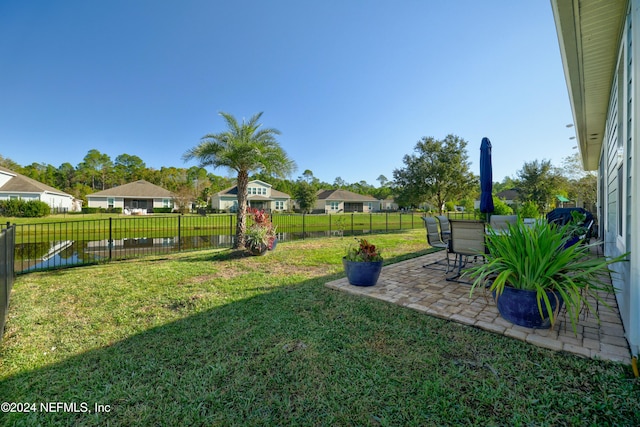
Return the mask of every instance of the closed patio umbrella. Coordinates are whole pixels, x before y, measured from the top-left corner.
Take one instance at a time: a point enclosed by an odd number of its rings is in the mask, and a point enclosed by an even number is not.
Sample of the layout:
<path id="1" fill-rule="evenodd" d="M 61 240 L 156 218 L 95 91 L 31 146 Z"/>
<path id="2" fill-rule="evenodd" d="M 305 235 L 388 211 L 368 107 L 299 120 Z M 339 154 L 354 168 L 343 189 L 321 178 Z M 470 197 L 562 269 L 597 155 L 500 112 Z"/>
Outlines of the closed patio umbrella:
<path id="1" fill-rule="evenodd" d="M 494 211 L 494 206 L 492 196 L 492 171 L 491 148 L 491 142 L 486 136 L 482 140 L 480 150 L 480 184 L 481 188 L 480 205 L 480 212 L 489 214 Z"/>

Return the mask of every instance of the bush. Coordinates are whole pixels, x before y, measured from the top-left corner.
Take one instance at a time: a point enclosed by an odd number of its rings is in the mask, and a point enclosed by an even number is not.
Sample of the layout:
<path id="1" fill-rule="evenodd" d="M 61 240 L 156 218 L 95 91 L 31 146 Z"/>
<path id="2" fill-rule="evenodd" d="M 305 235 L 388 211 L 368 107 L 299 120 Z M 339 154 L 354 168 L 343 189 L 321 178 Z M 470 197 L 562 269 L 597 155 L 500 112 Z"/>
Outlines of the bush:
<path id="1" fill-rule="evenodd" d="M 21 216 L 34 218 L 39 217 L 44 217 L 50 214 L 51 208 L 47 203 L 40 201 L 36 200 L 26 201 L 23 208 L 23 215 Z"/>
<path id="2" fill-rule="evenodd" d="M 449 212 L 455 211 L 455 206 L 454 202 L 450 201 L 449 201 L 445 203 L 445 209 L 448 213 Z"/>
<path id="3" fill-rule="evenodd" d="M 82 212 L 86 214 L 93 214 L 98 213 L 100 212 L 100 208 L 96 207 L 82 207 Z"/>
<path id="4" fill-rule="evenodd" d="M 534 202 L 530 201 L 526 201 L 522 206 L 519 211 L 519 216 L 523 218 L 538 218 L 540 215 L 537 205 Z"/>
<path id="5" fill-rule="evenodd" d="M 43 217 L 49 215 L 51 210 L 50 206 L 46 203 L 38 200 L 31 200 L 27 201 L 20 199 L 13 199 L 7 200 L 0 201 L 0 215 L 8 217 Z"/>
<path id="6" fill-rule="evenodd" d="M 496 197 L 494 197 L 494 209 L 493 214 L 496 215 L 511 215 L 514 213 L 512 208 L 508 205 L 506 203 L 504 200 Z"/>
<path id="7" fill-rule="evenodd" d="M 15 199 L 5 200 L 0 201 L 0 212 L 2 216 L 11 217 L 16 217 L 20 216 L 20 204 L 21 200 Z"/>
<path id="8" fill-rule="evenodd" d="M 167 207 L 162 207 L 160 208 L 154 208 L 154 213 L 171 213 L 173 212 L 173 208 Z"/>

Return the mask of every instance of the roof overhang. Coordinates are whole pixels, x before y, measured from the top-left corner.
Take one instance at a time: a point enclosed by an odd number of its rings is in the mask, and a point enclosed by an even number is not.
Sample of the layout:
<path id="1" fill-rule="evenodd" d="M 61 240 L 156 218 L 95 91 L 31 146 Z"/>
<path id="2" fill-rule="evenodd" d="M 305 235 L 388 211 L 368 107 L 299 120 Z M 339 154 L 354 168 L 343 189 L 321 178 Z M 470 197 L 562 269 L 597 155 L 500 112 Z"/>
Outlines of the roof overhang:
<path id="1" fill-rule="evenodd" d="M 617 62 L 620 40 L 628 7 L 628 0 L 551 0 L 563 64 L 574 120 L 577 141 L 585 170 L 595 170 L 598 166 L 604 136 L 611 89 Z"/>

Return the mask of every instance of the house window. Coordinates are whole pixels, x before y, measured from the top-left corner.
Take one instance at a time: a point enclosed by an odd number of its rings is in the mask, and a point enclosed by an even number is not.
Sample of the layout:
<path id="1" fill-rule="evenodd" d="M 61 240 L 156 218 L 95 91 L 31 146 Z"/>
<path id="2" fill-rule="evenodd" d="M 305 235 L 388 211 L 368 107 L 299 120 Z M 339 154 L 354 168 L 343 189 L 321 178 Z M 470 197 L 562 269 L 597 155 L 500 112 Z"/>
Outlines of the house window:
<path id="1" fill-rule="evenodd" d="M 110 209 L 114 208 L 114 198 L 108 198 L 107 202 L 109 210 Z"/>
<path id="2" fill-rule="evenodd" d="M 18 200 L 19 198 L 19 196 L 11 195 L 9 197 L 10 200 Z"/>
<path id="3" fill-rule="evenodd" d="M 284 210 L 284 201 L 275 201 L 275 209 L 278 210 Z"/>
<path id="4" fill-rule="evenodd" d="M 339 202 L 330 202 L 330 210 L 338 210 L 339 208 Z"/>
<path id="5" fill-rule="evenodd" d="M 169 199 L 163 199 L 163 206 L 164 208 L 168 208 L 172 207 L 171 204 L 171 200 Z"/>
<path id="6" fill-rule="evenodd" d="M 373 204 L 372 202 L 368 202 L 368 209 L 369 211 L 373 210 Z"/>

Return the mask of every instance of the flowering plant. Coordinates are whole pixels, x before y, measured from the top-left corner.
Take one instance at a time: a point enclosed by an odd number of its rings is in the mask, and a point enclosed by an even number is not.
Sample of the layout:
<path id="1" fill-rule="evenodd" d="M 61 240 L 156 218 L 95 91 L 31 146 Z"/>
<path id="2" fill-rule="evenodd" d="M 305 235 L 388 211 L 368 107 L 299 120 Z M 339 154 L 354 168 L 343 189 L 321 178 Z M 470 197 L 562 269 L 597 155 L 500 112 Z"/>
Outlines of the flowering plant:
<path id="1" fill-rule="evenodd" d="M 271 250 L 274 244 L 276 236 L 276 226 L 273 225 L 268 215 L 264 210 L 260 210 L 253 208 L 249 208 L 248 212 L 252 217 L 253 222 L 245 234 L 245 246 L 252 251 L 262 252 L 268 249 Z"/>
<path id="2" fill-rule="evenodd" d="M 382 261 L 383 259 L 381 255 L 382 251 L 374 245 L 370 243 L 364 238 L 359 239 L 355 239 L 358 243 L 357 245 L 353 245 L 348 248 L 345 258 L 347 261 L 364 262 L 371 262 Z"/>

